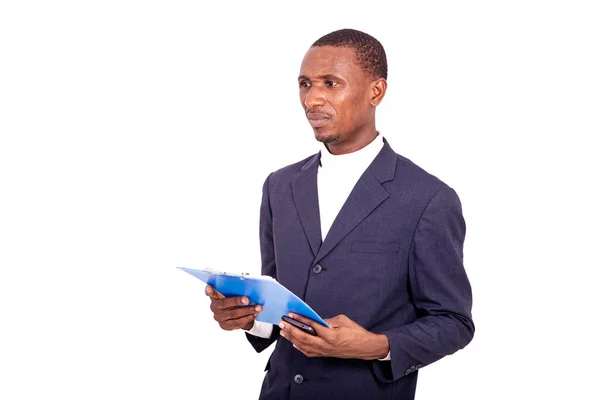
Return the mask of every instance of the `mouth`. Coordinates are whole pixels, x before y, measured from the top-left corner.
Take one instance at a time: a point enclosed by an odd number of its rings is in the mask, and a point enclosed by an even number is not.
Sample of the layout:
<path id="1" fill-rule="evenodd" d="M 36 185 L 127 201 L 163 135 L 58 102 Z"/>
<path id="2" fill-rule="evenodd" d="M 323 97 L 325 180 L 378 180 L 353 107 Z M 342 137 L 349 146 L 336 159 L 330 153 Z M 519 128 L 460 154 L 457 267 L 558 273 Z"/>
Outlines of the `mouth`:
<path id="1" fill-rule="evenodd" d="M 330 119 L 328 115 L 315 113 L 310 113 L 306 115 L 310 124 L 313 128 L 319 128 L 325 125 Z"/>

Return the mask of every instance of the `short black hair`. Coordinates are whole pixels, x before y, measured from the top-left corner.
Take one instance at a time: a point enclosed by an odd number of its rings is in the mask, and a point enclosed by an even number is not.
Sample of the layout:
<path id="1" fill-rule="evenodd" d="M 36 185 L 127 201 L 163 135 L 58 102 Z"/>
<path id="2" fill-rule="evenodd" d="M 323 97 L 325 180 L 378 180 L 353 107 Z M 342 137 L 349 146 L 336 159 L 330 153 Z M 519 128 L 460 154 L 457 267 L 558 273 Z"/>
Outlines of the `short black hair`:
<path id="1" fill-rule="evenodd" d="M 385 50 L 380 42 L 373 37 L 363 32 L 352 29 L 342 29 L 330 33 L 322 37 L 313 43 L 311 47 L 325 46 L 342 47 L 347 47 L 353 49 L 360 67 L 370 76 L 376 79 L 381 78 L 387 79 L 387 62 Z"/>

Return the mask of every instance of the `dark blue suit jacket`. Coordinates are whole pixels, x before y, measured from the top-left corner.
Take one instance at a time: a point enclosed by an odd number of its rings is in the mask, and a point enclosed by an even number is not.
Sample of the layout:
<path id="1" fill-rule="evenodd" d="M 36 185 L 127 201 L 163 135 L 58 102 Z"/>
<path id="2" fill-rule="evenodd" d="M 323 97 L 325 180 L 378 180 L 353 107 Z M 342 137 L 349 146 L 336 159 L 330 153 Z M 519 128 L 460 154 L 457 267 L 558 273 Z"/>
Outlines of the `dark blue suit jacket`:
<path id="1" fill-rule="evenodd" d="M 276 325 L 270 340 L 247 335 L 254 348 L 260 352 L 276 341 L 276 347 L 266 367 L 260 399 L 413 399 L 419 369 L 466 346 L 474 335 L 474 326 L 471 316 L 471 288 L 463 266 L 463 248 L 465 225 L 458 196 L 454 190 L 407 159 L 395 153 L 386 141 L 383 148 L 358 181 L 322 243 L 316 182 L 320 153 L 272 173 L 265 181 L 260 216 L 260 240 L 262 259 L 262 273 L 273 277 L 305 301 L 325 319 L 344 314 L 369 331 L 388 335 L 392 361 L 374 361 L 306 357 L 285 339 L 279 340 L 279 331 Z"/>

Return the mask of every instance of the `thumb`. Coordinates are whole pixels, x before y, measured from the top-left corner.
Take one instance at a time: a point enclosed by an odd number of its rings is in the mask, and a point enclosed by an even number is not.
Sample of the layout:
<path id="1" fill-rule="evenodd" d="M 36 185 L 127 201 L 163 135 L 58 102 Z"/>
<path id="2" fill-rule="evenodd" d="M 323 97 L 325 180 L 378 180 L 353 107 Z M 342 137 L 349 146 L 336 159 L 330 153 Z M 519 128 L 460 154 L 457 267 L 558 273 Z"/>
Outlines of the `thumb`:
<path id="1" fill-rule="evenodd" d="M 338 317 L 336 315 L 336 317 L 325 319 L 324 320 L 330 328 L 338 328 L 340 325 Z"/>
<path id="2" fill-rule="evenodd" d="M 211 299 L 218 300 L 225 298 L 222 294 L 215 290 L 211 285 L 207 285 L 205 289 L 205 294 L 211 298 Z"/>
<path id="3" fill-rule="evenodd" d="M 340 314 L 336 316 L 325 320 L 329 326 L 330 325 L 333 328 L 338 328 L 342 326 L 348 326 L 352 324 L 352 320 L 350 320 L 347 316 L 343 314 Z"/>

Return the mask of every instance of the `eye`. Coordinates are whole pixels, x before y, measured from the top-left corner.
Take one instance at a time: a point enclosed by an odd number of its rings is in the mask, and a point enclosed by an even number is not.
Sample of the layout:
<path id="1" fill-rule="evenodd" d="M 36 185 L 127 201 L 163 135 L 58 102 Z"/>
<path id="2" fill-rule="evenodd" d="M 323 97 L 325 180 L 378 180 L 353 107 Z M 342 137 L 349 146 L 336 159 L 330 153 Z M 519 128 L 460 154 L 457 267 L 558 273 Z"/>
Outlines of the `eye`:
<path id="1" fill-rule="evenodd" d="M 337 86 L 338 83 L 331 80 L 327 80 L 326 82 L 325 80 L 325 86 L 328 87 L 333 87 Z"/>
<path id="2" fill-rule="evenodd" d="M 310 86 L 309 82 L 305 80 L 303 80 L 299 82 L 299 87 L 302 88 L 306 88 Z"/>

